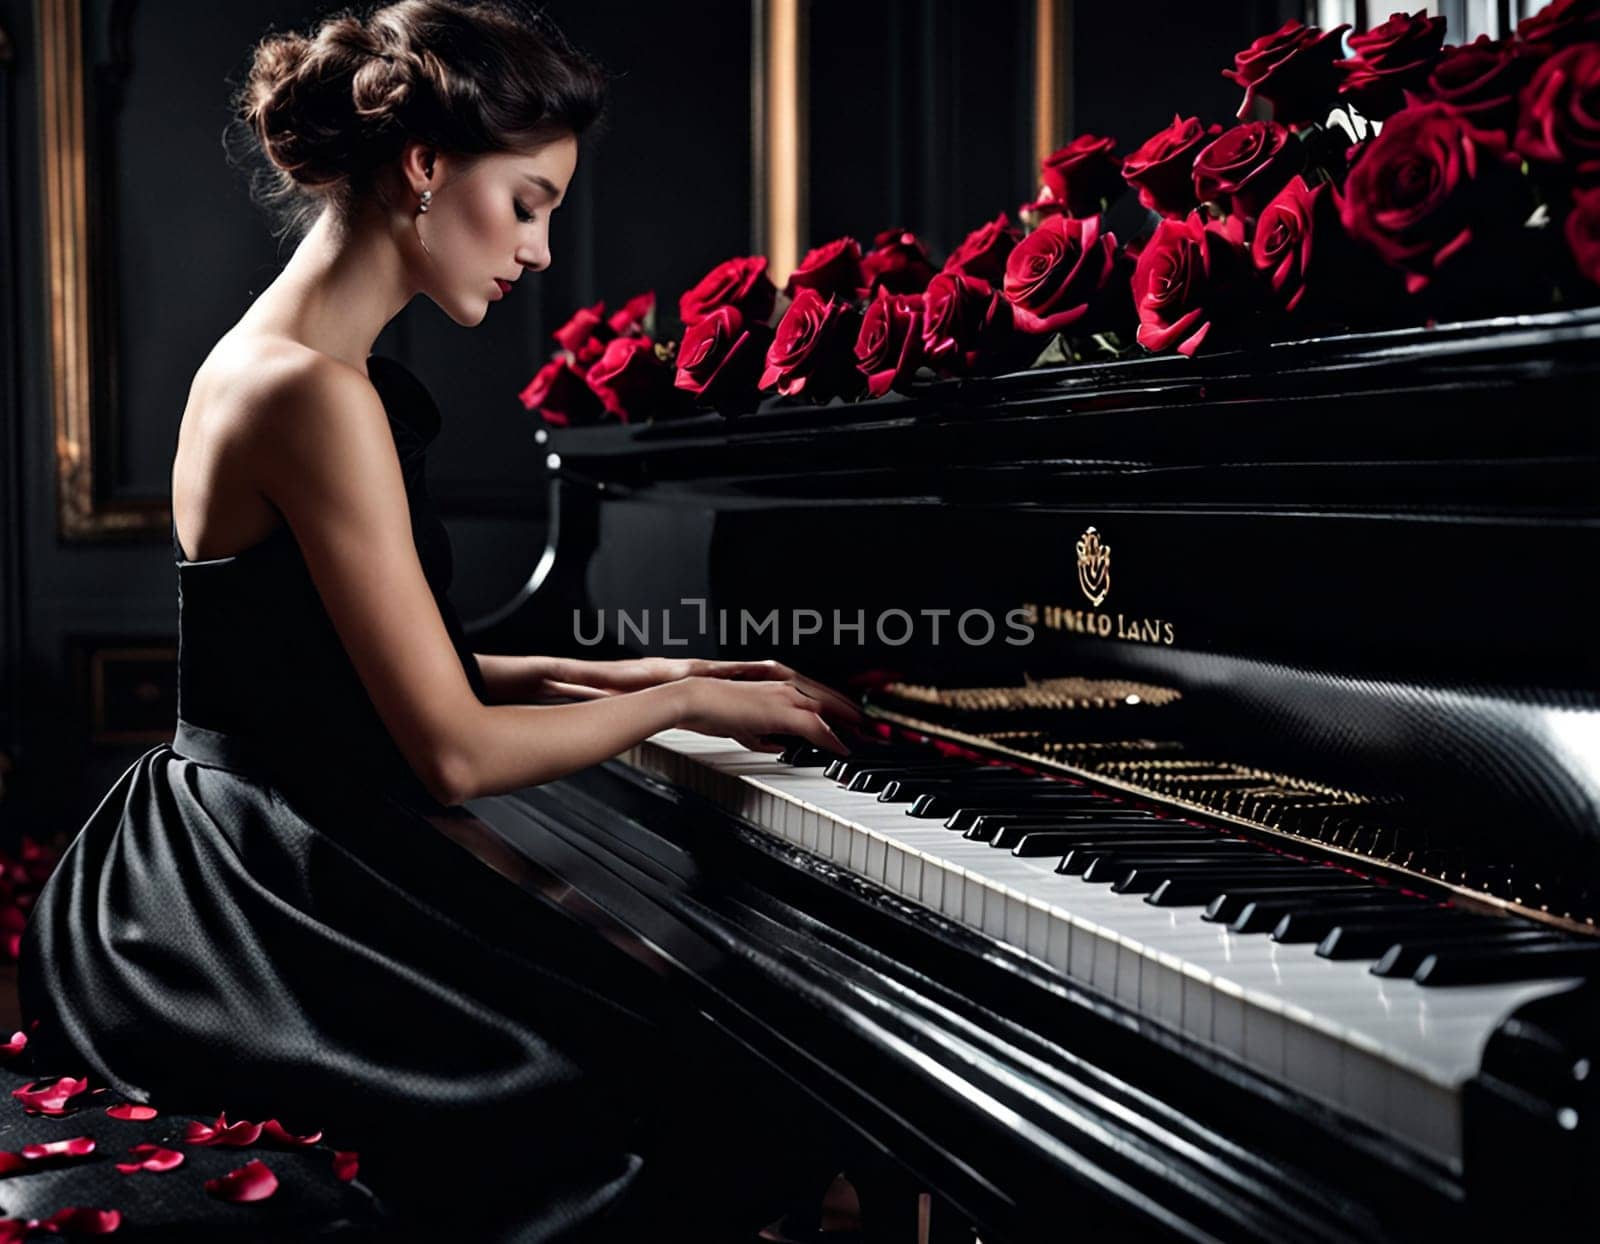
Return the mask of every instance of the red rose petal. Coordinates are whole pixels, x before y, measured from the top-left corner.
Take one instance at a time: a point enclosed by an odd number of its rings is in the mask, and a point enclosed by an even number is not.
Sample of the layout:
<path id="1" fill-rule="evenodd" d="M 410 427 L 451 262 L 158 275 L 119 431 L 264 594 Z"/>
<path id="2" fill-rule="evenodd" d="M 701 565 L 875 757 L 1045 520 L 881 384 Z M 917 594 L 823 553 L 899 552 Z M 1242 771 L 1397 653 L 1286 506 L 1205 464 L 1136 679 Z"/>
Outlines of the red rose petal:
<path id="1" fill-rule="evenodd" d="M 185 1162 L 185 1155 L 179 1151 L 165 1148 L 156 1144 L 142 1143 L 131 1147 L 130 1152 L 138 1161 L 117 1163 L 115 1169 L 125 1174 L 140 1171 L 164 1172 L 175 1168 Z"/>
<path id="2" fill-rule="evenodd" d="M 10 1174 L 23 1169 L 29 1168 L 30 1164 L 21 1154 L 7 1151 L 0 1151 L 0 1176 Z"/>
<path id="3" fill-rule="evenodd" d="M 0 1045 L 0 1056 L 14 1056 L 22 1051 L 27 1046 L 27 1035 L 21 1031 L 15 1031 L 7 1043 Z"/>
<path id="4" fill-rule="evenodd" d="M 323 1133 L 319 1130 L 304 1136 L 296 1136 L 288 1132 L 275 1117 L 262 1124 L 261 1133 L 262 1138 L 285 1146 L 300 1147 L 313 1145 L 321 1140 Z"/>
<path id="5" fill-rule="evenodd" d="M 120 1211 L 77 1207 L 69 1207 L 58 1211 L 39 1224 L 44 1230 L 79 1235 L 101 1235 L 113 1233 L 119 1228 L 121 1220 Z"/>
<path id="6" fill-rule="evenodd" d="M 159 1112 L 154 1108 L 146 1105 L 131 1103 L 121 1103 L 106 1108 L 106 1114 L 117 1119 L 127 1121 L 144 1121 L 157 1117 Z"/>
<path id="7" fill-rule="evenodd" d="M 20 1101 L 27 1112 L 51 1115 L 61 1115 L 67 1112 L 71 1098 L 83 1092 L 88 1086 L 88 1078 L 78 1079 L 63 1077 L 46 1083 L 44 1087 L 36 1087 L 41 1082 L 33 1082 L 13 1090 L 12 1095 Z"/>
<path id="8" fill-rule="evenodd" d="M 231 1124 L 226 1121 L 225 1114 L 220 1114 L 214 1124 L 209 1125 L 193 1120 L 187 1125 L 184 1139 L 188 1144 L 244 1147 L 257 1143 L 263 1130 L 261 1124 L 241 1120 Z"/>
<path id="9" fill-rule="evenodd" d="M 358 1172 L 359 1164 L 359 1153 L 355 1151 L 339 1151 L 335 1150 L 333 1158 L 333 1171 L 337 1179 L 344 1181 L 349 1181 L 355 1178 Z"/>
<path id="10" fill-rule="evenodd" d="M 95 1150 L 95 1141 L 86 1135 L 49 1142 L 30 1144 L 23 1147 L 20 1152 L 22 1157 L 31 1161 L 59 1157 L 75 1157 L 86 1156 Z"/>
<path id="11" fill-rule="evenodd" d="M 263 1200 L 273 1195 L 278 1187 L 277 1177 L 261 1160 L 257 1159 L 219 1178 L 207 1180 L 204 1185 L 206 1191 L 217 1198 L 234 1203 L 245 1203 Z"/>

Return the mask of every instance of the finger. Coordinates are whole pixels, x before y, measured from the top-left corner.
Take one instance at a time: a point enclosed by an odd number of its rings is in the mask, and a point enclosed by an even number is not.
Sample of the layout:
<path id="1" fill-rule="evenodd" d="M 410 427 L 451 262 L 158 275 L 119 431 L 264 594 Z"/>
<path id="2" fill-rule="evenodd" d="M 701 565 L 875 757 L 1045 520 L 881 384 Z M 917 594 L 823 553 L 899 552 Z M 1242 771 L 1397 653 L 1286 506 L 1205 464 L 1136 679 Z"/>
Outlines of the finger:
<path id="1" fill-rule="evenodd" d="M 719 676 L 757 680 L 791 680 L 794 676 L 794 672 L 778 662 L 761 661 L 741 661 L 739 662 L 719 662 Z"/>
<path id="2" fill-rule="evenodd" d="M 799 688 L 822 706 L 822 710 L 839 717 L 846 722 L 854 724 L 865 720 L 864 715 L 853 701 L 823 684 L 802 676 L 798 679 L 796 684 Z"/>
<path id="3" fill-rule="evenodd" d="M 735 739 L 748 750 L 771 754 L 780 754 L 786 749 L 787 743 L 779 741 L 771 736 L 763 736 L 752 738 L 748 736 Z"/>
<path id="4" fill-rule="evenodd" d="M 851 752 L 817 713 L 808 713 L 804 715 L 803 728 L 797 731 L 816 746 L 842 756 L 848 756 Z"/>

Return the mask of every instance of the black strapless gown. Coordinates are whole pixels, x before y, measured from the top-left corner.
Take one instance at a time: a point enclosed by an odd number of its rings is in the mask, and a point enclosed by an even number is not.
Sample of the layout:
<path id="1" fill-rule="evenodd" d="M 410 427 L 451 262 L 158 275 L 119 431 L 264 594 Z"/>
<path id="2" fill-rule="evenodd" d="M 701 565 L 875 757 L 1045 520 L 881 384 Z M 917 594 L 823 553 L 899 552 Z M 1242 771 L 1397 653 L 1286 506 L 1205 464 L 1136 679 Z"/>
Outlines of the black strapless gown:
<path id="1" fill-rule="evenodd" d="M 698 1050 L 654 976 L 566 914 L 555 899 L 522 891 L 441 833 L 430 819 L 449 813 L 424 792 L 381 723 L 323 607 L 289 528 L 232 557 L 189 562 L 173 534 L 180 600 L 179 719 L 174 742 L 153 747 L 127 768 L 84 825 L 40 896 L 24 937 L 20 977 L 24 1018 L 37 1021 L 38 1059 L 166 1109 L 285 1119 L 324 1129 L 335 1147 L 360 1150 L 362 1179 L 404 1220 L 442 1224 L 446 1238 L 724 1239 L 684 1185 L 701 1166 L 747 1155 L 740 1191 L 777 1172 L 803 1127 L 765 1142 L 739 1134 L 751 1091 L 695 1078 Z M 453 572 L 449 539 L 428 498 L 423 465 L 440 417 L 424 386 L 398 362 L 372 355 L 368 369 L 388 412 L 408 492 L 416 549 L 467 676 L 482 699 L 482 681 L 446 592 Z M 782 1208 L 756 1199 L 729 1209 L 751 1233 Z M 699 1227 L 662 1220 L 678 1197 Z"/>

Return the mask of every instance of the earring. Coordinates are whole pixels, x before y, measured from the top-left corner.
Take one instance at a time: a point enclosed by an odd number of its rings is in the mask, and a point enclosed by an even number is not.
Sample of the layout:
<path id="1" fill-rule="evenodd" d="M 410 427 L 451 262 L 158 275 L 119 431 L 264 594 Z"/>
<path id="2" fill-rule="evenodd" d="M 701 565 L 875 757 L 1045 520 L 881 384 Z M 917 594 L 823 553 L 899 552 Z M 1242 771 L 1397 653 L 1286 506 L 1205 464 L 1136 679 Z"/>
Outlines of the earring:
<path id="1" fill-rule="evenodd" d="M 417 210 L 421 213 L 426 213 L 429 209 L 433 192 L 430 188 L 421 192 L 419 205 Z"/>

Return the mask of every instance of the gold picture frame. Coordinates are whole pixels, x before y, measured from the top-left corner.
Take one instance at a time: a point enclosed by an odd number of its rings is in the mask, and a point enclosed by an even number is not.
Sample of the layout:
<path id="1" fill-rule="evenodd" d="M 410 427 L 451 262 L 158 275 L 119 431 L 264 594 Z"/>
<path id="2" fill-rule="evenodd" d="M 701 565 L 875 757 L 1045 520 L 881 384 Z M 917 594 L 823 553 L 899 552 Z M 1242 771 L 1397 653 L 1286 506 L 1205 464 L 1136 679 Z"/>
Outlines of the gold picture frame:
<path id="1" fill-rule="evenodd" d="M 41 127 L 41 182 L 46 282 L 50 405 L 56 462 L 59 535 L 69 540 L 103 540 L 163 532 L 170 520 L 170 502 L 164 498 L 120 498 L 107 496 L 97 477 L 97 422 L 109 412 L 99 409 L 96 384 L 114 374 L 113 340 L 97 327 L 111 322 L 102 303 L 112 287 L 108 272 L 96 271 L 95 228 L 90 197 L 91 174 L 82 0 L 37 0 Z M 113 25 L 125 28 L 132 5 L 114 5 Z"/>

